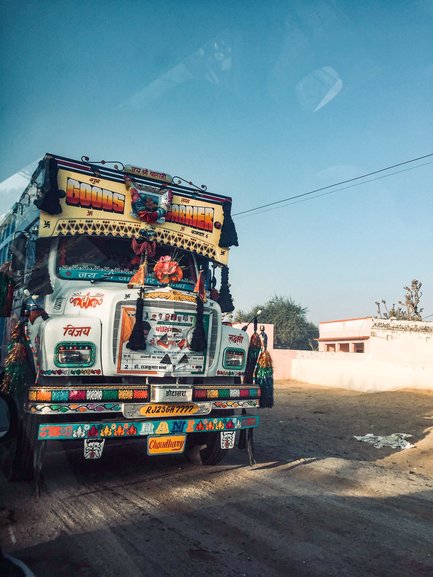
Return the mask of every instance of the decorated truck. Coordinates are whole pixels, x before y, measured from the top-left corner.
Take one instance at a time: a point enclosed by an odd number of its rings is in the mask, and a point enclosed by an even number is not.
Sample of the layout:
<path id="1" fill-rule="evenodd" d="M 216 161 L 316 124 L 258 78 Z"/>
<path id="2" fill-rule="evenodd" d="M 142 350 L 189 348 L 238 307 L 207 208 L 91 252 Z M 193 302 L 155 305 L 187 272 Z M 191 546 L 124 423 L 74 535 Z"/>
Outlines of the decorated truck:
<path id="1" fill-rule="evenodd" d="M 116 162 L 91 162 L 87 156 L 77 161 L 48 153 L 40 162 L 24 192 L 0 225 L 0 321 L 2 368 L 0 386 L 3 405 L 8 407 L 9 428 L 3 439 L 8 452 L 2 463 L 10 479 L 27 479 L 39 476 L 46 444 L 52 441 L 80 441 L 86 458 L 99 458 L 109 441 L 141 439 L 148 456 L 185 453 L 186 457 L 203 464 L 216 464 L 235 446 L 246 449 L 253 463 L 252 431 L 258 424 L 257 407 L 272 405 L 271 365 L 260 339 L 250 343 L 246 333 L 231 326 L 230 315 L 234 308 L 228 282 L 228 250 L 239 243 L 231 216 L 231 199 L 167 174 Z"/>

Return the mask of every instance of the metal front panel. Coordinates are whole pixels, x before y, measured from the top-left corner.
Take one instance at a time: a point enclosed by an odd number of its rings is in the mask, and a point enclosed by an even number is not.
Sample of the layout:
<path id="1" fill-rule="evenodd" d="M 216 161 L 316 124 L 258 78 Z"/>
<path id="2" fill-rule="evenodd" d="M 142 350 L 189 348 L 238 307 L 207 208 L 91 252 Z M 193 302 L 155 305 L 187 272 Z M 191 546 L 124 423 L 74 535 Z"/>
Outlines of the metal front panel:
<path id="1" fill-rule="evenodd" d="M 138 374 L 154 376 L 183 376 L 204 375 L 208 366 L 214 361 L 216 344 L 218 336 L 218 327 L 215 328 L 217 315 L 212 311 L 204 310 L 204 325 L 208 335 L 208 347 L 202 352 L 195 352 L 190 349 L 190 344 L 196 322 L 196 303 L 177 301 L 154 300 L 144 303 L 144 322 L 146 333 L 146 345 L 143 350 L 131 351 L 128 347 L 129 335 L 135 322 L 136 301 L 122 301 L 117 304 L 115 310 L 113 333 L 113 360 L 116 365 L 116 374 Z"/>
<path id="2" fill-rule="evenodd" d="M 151 402 L 188 402 L 192 401 L 192 393 L 193 391 L 192 386 L 171 386 L 151 385 Z"/>

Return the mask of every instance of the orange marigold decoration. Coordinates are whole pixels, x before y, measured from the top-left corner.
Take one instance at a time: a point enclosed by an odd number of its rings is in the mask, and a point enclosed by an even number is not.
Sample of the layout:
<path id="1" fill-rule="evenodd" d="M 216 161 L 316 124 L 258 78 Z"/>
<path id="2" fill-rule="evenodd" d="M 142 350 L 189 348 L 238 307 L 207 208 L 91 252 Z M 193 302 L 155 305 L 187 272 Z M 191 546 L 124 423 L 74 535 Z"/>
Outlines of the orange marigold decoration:
<path id="1" fill-rule="evenodd" d="M 155 265 L 153 270 L 156 278 L 162 283 L 166 284 L 178 282 L 183 278 L 183 273 L 181 268 L 177 262 L 171 259 L 172 258 L 168 255 L 160 257 L 160 258 Z"/>

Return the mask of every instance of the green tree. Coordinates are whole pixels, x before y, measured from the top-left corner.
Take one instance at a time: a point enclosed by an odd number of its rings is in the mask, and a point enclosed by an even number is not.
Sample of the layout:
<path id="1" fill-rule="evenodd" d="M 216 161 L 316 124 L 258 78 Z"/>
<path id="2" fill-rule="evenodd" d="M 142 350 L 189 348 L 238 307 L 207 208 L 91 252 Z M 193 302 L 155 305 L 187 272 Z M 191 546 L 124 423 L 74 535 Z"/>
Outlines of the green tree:
<path id="1" fill-rule="evenodd" d="M 307 308 L 295 303 L 290 297 L 275 296 L 263 305 L 259 305 L 247 312 L 240 310 L 236 312 L 235 319 L 238 322 L 248 322 L 261 310 L 258 320 L 259 325 L 268 323 L 274 325 L 274 348 L 286 348 L 302 350 L 315 349 L 316 345 L 314 339 L 318 337 L 318 330 L 317 326 L 306 320 Z"/>

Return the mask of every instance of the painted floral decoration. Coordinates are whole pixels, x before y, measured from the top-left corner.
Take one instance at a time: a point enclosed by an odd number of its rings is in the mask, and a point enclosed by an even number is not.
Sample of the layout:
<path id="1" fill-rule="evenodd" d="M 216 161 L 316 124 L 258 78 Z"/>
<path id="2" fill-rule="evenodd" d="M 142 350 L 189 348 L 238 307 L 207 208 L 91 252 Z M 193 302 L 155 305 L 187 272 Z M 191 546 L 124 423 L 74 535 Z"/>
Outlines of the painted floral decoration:
<path id="1" fill-rule="evenodd" d="M 156 223 L 160 224 L 165 221 L 165 217 L 171 206 L 173 195 L 172 190 L 164 188 L 159 191 L 154 191 L 150 194 L 146 191 L 146 187 L 134 182 L 129 176 L 124 175 L 125 184 L 131 195 L 132 214 L 144 222 L 151 224 Z"/>
<path id="2" fill-rule="evenodd" d="M 178 263 L 174 260 L 172 260 L 170 256 L 166 255 L 161 257 L 160 258 L 155 265 L 153 270 L 156 278 L 162 283 L 167 284 L 174 282 L 179 282 L 183 277 L 183 273 L 181 268 Z"/>

